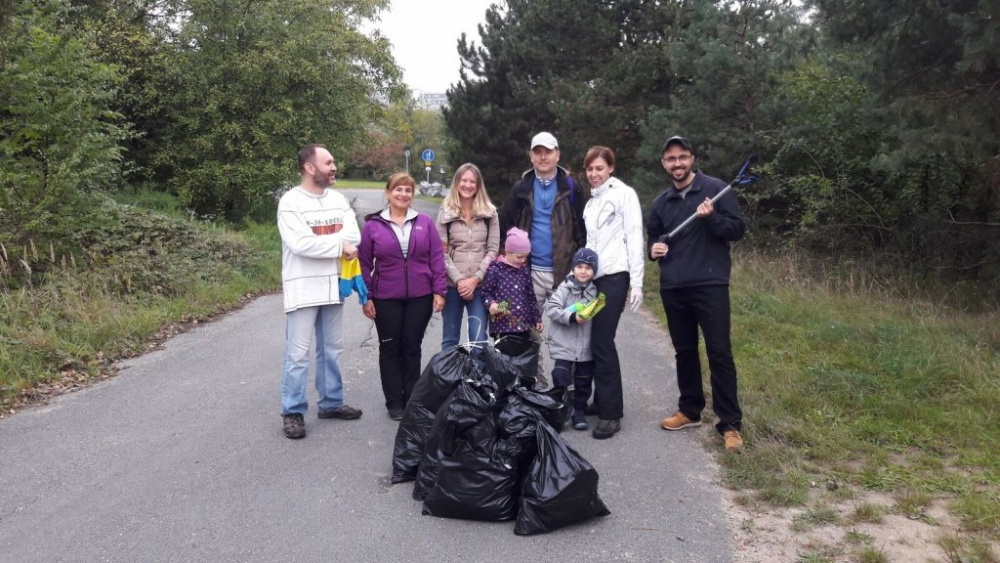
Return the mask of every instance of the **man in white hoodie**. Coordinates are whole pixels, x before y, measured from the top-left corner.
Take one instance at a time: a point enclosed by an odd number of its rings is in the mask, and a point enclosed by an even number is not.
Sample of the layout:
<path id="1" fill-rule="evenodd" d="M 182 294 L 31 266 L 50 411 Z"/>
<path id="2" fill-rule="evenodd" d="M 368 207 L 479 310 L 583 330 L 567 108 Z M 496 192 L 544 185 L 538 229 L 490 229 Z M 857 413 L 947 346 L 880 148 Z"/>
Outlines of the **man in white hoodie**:
<path id="1" fill-rule="evenodd" d="M 309 368 L 309 352 L 314 333 L 316 338 L 315 384 L 319 397 L 317 406 L 319 418 L 358 419 L 363 412 L 344 403 L 339 357 L 342 349 L 343 335 L 342 326 L 343 314 L 339 286 L 340 258 L 355 259 L 361 237 L 354 211 L 343 195 L 329 188 L 335 183 L 337 169 L 333 155 L 322 145 L 308 145 L 298 153 L 302 184 L 286 192 L 279 201 L 277 219 L 282 242 L 282 277 L 286 323 L 286 347 L 282 372 L 281 395 L 284 434 L 291 439 L 305 438 L 304 418 L 308 405 L 306 390 Z"/>

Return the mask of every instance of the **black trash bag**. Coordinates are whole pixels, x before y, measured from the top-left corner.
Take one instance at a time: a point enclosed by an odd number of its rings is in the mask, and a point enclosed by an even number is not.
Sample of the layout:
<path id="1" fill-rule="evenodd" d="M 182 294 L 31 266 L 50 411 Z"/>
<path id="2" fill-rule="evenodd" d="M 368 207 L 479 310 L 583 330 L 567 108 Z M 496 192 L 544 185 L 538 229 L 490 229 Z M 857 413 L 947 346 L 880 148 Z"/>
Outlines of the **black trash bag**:
<path id="1" fill-rule="evenodd" d="M 500 437 L 509 444 L 507 448 L 516 461 L 517 475 L 523 475 L 534 460 L 537 447 L 536 433 L 538 424 L 545 420 L 541 411 L 555 408 L 556 404 L 548 397 L 520 386 L 507 389 L 500 400 L 497 424 Z"/>
<path id="2" fill-rule="evenodd" d="M 431 429 L 427 437 L 415 480 L 412 495 L 413 500 L 423 501 L 434 487 L 437 479 L 440 453 L 439 448 L 442 429 L 447 419 L 447 407 L 449 403 L 461 387 L 460 383 L 455 391 L 438 411 Z"/>
<path id="3" fill-rule="evenodd" d="M 456 427 L 464 428 L 472 425 L 467 420 L 479 420 L 479 401 L 469 394 L 474 390 L 475 394 L 485 400 L 491 405 L 495 404 L 496 386 L 488 376 L 483 376 L 477 380 L 468 379 L 460 382 L 452 393 L 439 409 L 427 438 L 419 466 L 412 495 L 415 500 L 423 501 L 433 488 L 437 480 L 439 461 L 442 455 L 440 449 L 442 434 L 448 433 L 446 450 L 451 453 Z M 455 422 L 456 412 L 466 417 L 465 422 Z M 483 414 L 489 412 L 484 410 Z"/>
<path id="4" fill-rule="evenodd" d="M 396 434 L 393 456 L 392 484 L 413 480 L 416 476 L 427 438 L 431 432 L 437 412 L 461 380 L 469 378 L 478 379 L 478 371 L 475 360 L 464 347 L 458 346 L 439 352 L 432 357 L 415 386 Z"/>
<path id="5" fill-rule="evenodd" d="M 451 518 L 494 521 L 510 520 L 516 517 L 518 492 L 520 485 L 513 450 L 518 447 L 516 440 L 509 442 L 498 439 L 497 419 L 495 413 L 495 385 L 487 375 L 480 382 L 464 381 L 458 386 L 446 406 L 441 409 L 445 414 L 440 430 L 437 452 L 436 478 L 432 487 L 424 500 L 422 514 Z M 427 464 L 427 457 L 421 464 L 418 482 L 422 481 L 433 463 Z"/>
<path id="6" fill-rule="evenodd" d="M 541 393 L 555 400 L 558 406 L 554 409 L 550 408 L 545 409 L 543 413 L 547 422 L 559 433 L 561 433 L 570 419 L 573 410 L 572 401 L 569 390 L 562 388 L 552 388 Z"/>
<path id="7" fill-rule="evenodd" d="M 501 390 L 513 385 L 519 383 L 531 389 L 535 387 L 539 358 L 540 342 L 532 339 L 526 339 L 515 336 L 503 336 L 497 340 L 495 345 L 485 347 L 482 357 L 484 362 L 484 371 L 493 377 Z"/>
<path id="8" fill-rule="evenodd" d="M 598 495 L 598 472 L 544 421 L 536 425 L 536 454 L 530 466 L 523 476 L 518 514 L 514 532 L 518 535 L 528 535 L 548 532 L 598 516 L 611 514 Z"/>
<path id="9" fill-rule="evenodd" d="M 498 446 L 500 449 L 494 457 L 497 461 L 507 456 L 515 462 L 512 466 L 516 470 L 516 475 L 520 475 L 523 468 L 529 464 L 534 455 L 535 441 L 535 424 L 541 419 L 540 408 L 554 408 L 556 404 L 544 395 L 519 387 L 508 389 L 500 393 L 502 397 L 493 410 L 498 411 L 497 432 L 499 439 L 507 443 Z M 460 384 L 439 411 L 425 445 L 424 454 L 421 459 L 412 495 L 415 500 L 424 501 L 437 481 L 439 462 L 443 454 L 439 450 L 442 429 L 448 420 L 450 401 L 467 391 Z M 523 399 L 525 395 L 529 396 L 534 402 Z M 481 381 L 490 377 L 484 375 Z"/>
<path id="10" fill-rule="evenodd" d="M 518 385 L 507 389 L 501 392 L 501 397 L 498 403 L 498 429 L 502 437 L 515 436 L 523 439 L 530 452 L 534 452 L 536 426 L 539 421 L 544 419 L 544 412 L 558 409 L 558 403 L 546 394 L 537 392 Z"/>
<path id="11" fill-rule="evenodd" d="M 560 432 L 570 416 L 572 408 L 568 394 L 565 390 L 559 391 L 552 389 L 545 391 L 537 391 L 523 386 L 515 385 L 507 390 L 506 400 L 511 400 L 516 396 L 516 400 L 523 401 L 527 406 L 536 410 L 545 420 L 551 426 Z"/>

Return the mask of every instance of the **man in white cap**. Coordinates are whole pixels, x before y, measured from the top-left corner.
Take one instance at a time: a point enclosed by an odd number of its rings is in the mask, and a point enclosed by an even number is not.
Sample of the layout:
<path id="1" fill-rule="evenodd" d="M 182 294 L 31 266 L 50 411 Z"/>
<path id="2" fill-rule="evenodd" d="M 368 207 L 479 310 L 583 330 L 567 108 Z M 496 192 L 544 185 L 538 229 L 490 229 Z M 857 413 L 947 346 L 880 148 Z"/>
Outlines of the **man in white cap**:
<path id="1" fill-rule="evenodd" d="M 511 189 L 499 217 L 501 237 L 514 226 L 529 233 L 531 244 L 530 259 L 532 282 L 540 311 L 549 297 L 570 272 L 574 253 L 586 244 L 586 229 L 582 214 L 587 199 L 581 188 L 558 163 L 561 156 L 557 140 L 550 132 L 540 132 L 532 138 L 528 153 L 532 166 Z M 549 387 L 540 358 L 538 374 L 538 388 Z M 501 249 L 505 241 L 501 239 Z"/>

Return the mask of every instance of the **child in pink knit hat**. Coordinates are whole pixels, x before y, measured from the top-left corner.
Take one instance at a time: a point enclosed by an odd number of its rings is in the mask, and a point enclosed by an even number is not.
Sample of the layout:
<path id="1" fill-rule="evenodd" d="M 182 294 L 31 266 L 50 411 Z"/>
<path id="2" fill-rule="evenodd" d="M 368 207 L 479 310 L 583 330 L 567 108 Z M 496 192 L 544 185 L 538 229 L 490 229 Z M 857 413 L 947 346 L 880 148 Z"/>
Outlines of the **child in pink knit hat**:
<path id="1" fill-rule="evenodd" d="M 505 252 L 490 265 L 484 277 L 482 292 L 484 303 L 490 314 L 489 332 L 496 342 L 496 346 L 502 353 L 513 356 L 519 355 L 531 347 L 531 329 L 540 334 L 543 329 L 542 318 L 534 294 L 530 270 L 527 264 L 531 249 L 531 244 L 527 233 L 515 227 L 508 231 L 505 242 Z"/>

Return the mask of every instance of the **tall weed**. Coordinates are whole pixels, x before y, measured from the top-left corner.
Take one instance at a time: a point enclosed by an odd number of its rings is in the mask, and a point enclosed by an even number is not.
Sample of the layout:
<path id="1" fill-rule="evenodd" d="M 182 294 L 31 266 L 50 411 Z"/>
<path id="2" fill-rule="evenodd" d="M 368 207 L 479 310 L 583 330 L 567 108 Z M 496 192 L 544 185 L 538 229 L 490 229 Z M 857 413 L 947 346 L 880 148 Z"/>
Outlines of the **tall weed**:
<path id="1" fill-rule="evenodd" d="M 728 481 L 735 487 L 752 489 L 760 500 L 781 506 L 805 497 L 802 482 L 847 482 L 865 488 L 896 493 L 915 491 L 957 498 L 952 508 L 967 530 L 1000 536 L 1000 458 L 990 452 L 1000 451 L 1000 428 L 996 407 L 1000 402 L 1000 326 L 995 309 L 971 312 L 950 305 L 947 288 L 920 287 L 904 279 L 891 282 L 854 269 L 824 269 L 793 255 L 766 255 L 743 251 L 735 255 L 731 288 L 733 350 L 738 369 L 747 445 L 744 455 L 721 457 Z M 654 266 L 645 285 L 653 293 L 659 285 Z"/>
<path id="2" fill-rule="evenodd" d="M 133 205 L 124 205 L 108 199 L 96 199 L 72 216 L 64 217 L 22 244 L 7 240 L 0 255 L 17 253 L 28 267 L 0 267 L 0 402 L 14 403 L 40 382 L 60 379 L 69 373 L 91 377 L 105 370 L 110 361 L 136 353 L 167 323 L 211 315 L 237 305 L 246 295 L 270 290 L 280 285 L 280 242 L 274 225 L 249 225 L 243 232 L 200 222 L 178 213 L 165 214 Z"/>

